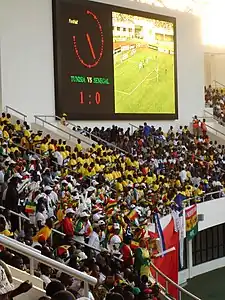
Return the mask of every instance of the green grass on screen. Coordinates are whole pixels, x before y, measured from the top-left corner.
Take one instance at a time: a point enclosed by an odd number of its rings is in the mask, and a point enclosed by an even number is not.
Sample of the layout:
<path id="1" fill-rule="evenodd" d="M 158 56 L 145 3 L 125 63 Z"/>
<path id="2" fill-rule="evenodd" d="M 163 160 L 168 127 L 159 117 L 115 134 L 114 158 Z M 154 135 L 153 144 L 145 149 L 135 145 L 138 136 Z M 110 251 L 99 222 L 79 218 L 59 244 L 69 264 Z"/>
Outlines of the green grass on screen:
<path id="1" fill-rule="evenodd" d="M 115 107 L 116 113 L 150 113 L 155 114 L 163 113 L 171 114 L 175 113 L 175 98 L 174 75 L 174 55 L 162 53 L 144 46 L 143 48 L 137 48 L 135 53 L 131 55 L 131 50 L 127 51 L 128 58 L 124 60 L 121 59 L 124 54 L 124 52 L 114 55 L 114 67 L 115 89 Z M 139 69 L 139 63 L 144 61 L 144 68 Z"/>

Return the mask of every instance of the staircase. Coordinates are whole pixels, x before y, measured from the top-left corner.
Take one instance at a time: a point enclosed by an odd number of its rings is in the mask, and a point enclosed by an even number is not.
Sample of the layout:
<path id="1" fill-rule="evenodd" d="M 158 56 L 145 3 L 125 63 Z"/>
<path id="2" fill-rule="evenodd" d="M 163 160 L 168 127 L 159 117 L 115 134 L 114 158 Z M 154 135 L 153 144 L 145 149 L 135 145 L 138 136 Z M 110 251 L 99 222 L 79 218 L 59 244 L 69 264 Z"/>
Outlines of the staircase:
<path id="1" fill-rule="evenodd" d="M 52 122 L 51 123 L 46 121 L 46 117 L 38 116 L 34 116 L 35 122 L 31 123 L 30 127 L 33 132 L 42 131 L 44 136 L 45 135 L 49 134 L 53 139 L 57 140 L 61 139 L 67 141 L 67 145 L 69 145 L 73 150 L 77 143 L 77 139 L 80 139 L 83 149 L 88 149 L 95 142 L 85 136 L 73 131 L 71 132 L 67 131 L 65 125 L 62 129 L 59 125 Z M 10 113 L 12 122 L 14 124 L 18 119 L 22 123 L 27 120 L 27 116 L 23 113 L 9 106 L 5 106 L 5 111 L 6 113 Z"/>
<path id="2" fill-rule="evenodd" d="M 94 142 L 88 138 L 78 133 L 74 132 L 69 132 L 66 127 L 67 126 L 60 126 L 59 124 L 51 122 L 46 121 L 46 117 L 44 116 L 34 116 L 35 120 L 35 122 L 31 124 L 31 128 L 34 132 L 41 131 L 46 135 L 49 134 L 53 139 L 57 140 L 61 139 L 66 141 L 69 146 L 73 149 L 77 143 L 77 140 L 80 139 L 83 149 L 87 149 L 91 147 L 91 146 Z"/>
<path id="3" fill-rule="evenodd" d="M 215 116 L 214 117 L 213 112 L 211 108 L 205 108 L 204 113 L 204 118 L 206 119 L 207 129 L 207 133 L 210 139 L 210 140 L 215 141 L 222 145 L 225 144 L 225 127 L 219 123 Z"/>
<path id="4" fill-rule="evenodd" d="M 87 143 L 89 145 L 99 143 L 112 148 L 112 149 L 117 150 L 123 153 L 127 152 L 125 151 L 114 144 L 111 143 L 82 128 L 80 128 L 73 123 L 69 121 L 65 121 L 67 122 L 67 126 L 65 126 L 61 125 L 60 121 L 61 117 L 55 115 L 51 116 L 42 115 L 40 116 L 34 116 L 35 120 L 35 123 L 32 123 L 32 128 L 37 128 L 38 124 L 42 124 L 42 131 L 44 126 L 45 129 L 48 127 L 48 129 L 58 133 L 59 134 L 66 136 L 78 139 L 79 138 L 83 143 Z"/>

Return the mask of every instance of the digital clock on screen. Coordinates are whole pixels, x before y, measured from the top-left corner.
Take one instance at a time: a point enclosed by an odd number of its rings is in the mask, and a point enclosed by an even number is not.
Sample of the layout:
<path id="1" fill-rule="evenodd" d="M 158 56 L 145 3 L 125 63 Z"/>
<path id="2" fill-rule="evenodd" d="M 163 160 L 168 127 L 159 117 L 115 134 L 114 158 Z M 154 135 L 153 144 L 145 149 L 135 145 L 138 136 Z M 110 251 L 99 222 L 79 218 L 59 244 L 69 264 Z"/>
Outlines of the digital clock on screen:
<path id="1" fill-rule="evenodd" d="M 84 120 L 145 119 L 175 119 L 177 115 L 176 49 L 176 32 L 175 19 L 134 10 L 83 0 L 53 0 L 54 49 L 55 69 L 56 108 L 56 115 L 66 112 L 70 120 Z"/>

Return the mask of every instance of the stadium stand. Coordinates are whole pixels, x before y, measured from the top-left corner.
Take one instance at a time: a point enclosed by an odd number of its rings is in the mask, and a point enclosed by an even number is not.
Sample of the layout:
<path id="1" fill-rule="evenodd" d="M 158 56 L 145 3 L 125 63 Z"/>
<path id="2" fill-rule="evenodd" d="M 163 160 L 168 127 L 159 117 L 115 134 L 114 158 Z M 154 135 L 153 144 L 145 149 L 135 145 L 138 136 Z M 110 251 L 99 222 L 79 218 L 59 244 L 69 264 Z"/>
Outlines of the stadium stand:
<path id="1" fill-rule="evenodd" d="M 214 89 L 211 85 L 207 88 L 206 86 L 205 89 L 205 101 L 206 107 L 210 107 L 213 108 L 213 115 L 216 117 L 220 124 L 224 125 L 225 119 L 225 108 L 224 104 L 225 98 L 225 90 L 224 88 Z"/>
<path id="2" fill-rule="evenodd" d="M 123 299 L 127 297 L 131 299 L 158 299 L 160 293 L 164 292 L 163 287 L 155 283 L 150 272 L 150 265 L 156 254 L 162 252 L 157 237 L 148 229 L 156 213 L 163 217 L 175 210 L 180 210 L 183 206 L 220 197 L 224 192 L 224 147 L 208 139 L 206 126 L 200 125 L 197 116 L 193 120 L 193 134 L 187 126 L 180 126 L 176 132 L 172 126 L 166 134 L 161 127 L 155 128 L 146 123 L 133 132 L 113 126 L 111 129 L 99 128 L 79 130 L 80 137 L 89 134 L 83 145 L 80 139 L 67 141 L 46 129 L 34 131 L 26 121 L 17 120 L 8 113 L 2 113 L 1 121 L 0 152 L 0 186 L 2 211 L 0 217 L 0 234 L 18 241 L 39 251 L 44 256 L 50 258 L 97 278 L 98 284 L 90 290 L 90 299 Z M 58 300 L 62 292 L 67 294 L 70 300 L 84 296 L 84 288 L 81 282 L 42 264 L 38 264 L 35 268 L 35 274 L 43 279 L 46 295 Z M 3 248 L 0 252 L 0 259 L 6 263 L 20 269 L 30 269 L 29 261 L 26 256 L 16 255 L 13 251 Z M 18 292 L 26 292 L 31 286 L 24 283 Z M 61 118 L 61 125 L 68 129 L 66 115 Z M 19 219 L 16 215 L 22 213 L 24 217 Z M 59 294 L 52 295 L 57 289 Z"/>

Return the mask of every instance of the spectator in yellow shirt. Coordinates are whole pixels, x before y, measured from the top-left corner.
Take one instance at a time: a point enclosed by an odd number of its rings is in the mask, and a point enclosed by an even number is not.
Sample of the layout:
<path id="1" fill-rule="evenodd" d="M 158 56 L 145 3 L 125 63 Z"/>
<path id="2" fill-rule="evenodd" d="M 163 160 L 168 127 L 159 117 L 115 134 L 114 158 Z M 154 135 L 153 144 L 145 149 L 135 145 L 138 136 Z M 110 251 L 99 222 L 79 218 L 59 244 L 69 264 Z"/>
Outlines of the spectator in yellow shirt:
<path id="1" fill-rule="evenodd" d="M 22 127 L 20 121 L 21 120 L 17 120 L 15 125 L 14 126 L 15 131 L 17 132 L 21 132 L 22 131 Z"/>
<path id="2" fill-rule="evenodd" d="M 11 115 L 10 114 L 6 114 L 6 116 L 5 120 L 6 124 L 11 124 Z"/>
<path id="3" fill-rule="evenodd" d="M 47 154 L 48 152 L 49 147 L 48 146 L 48 140 L 45 138 L 44 138 L 40 146 L 40 150 L 42 154 Z"/>
<path id="4" fill-rule="evenodd" d="M 123 191 L 123 189 L 122 178 L 118 178 L 115 186 L 118 193 L 124 192 Z"/>
<path id="5" fill-rule="evenodd" d="M 9 140 L 9 136 L 10 137 L 8 132 L 9 130 L 10 129 L 6 126 L 4 126 L 3 133 L 3 137 L 5 140 Z"/>
<path id="6" fill-rule="evenodd" d="M 77 143 L 75 147 L 77 148 L 78 152 L 80 152 L 84 149 L 83 148 L 81 144 L 81 140 L 79 139 L 78 138 Z"/>
<path id="7" fill-rule="evenodd" d="M 1 122 L 4 122 L 6 119 L 6 115 L 3 111 L 1 118 Z"/>
<path id="8" fill-rule="evenodd" d="M 26 139 L 30 139 L 31 137 L 30 126 L 28 125 L 26 125 L 24 132 L 24 136 L 28 138 Z"/>
<path id="9" fill-rule="evenodd" d="M 46 220 L 46 225 L 37 232 L 37 233 L 33 238 L 33 242 L 38 242 L 39 238 L 41 237 L 46 241 L 50 239 L 52 233 L 53 223 L 52 219 L 50 218 Z"/>
<path id="10" fill-rule="evenodd" d="M 34 138 L 34 142 L 40 142 L 42 139 L 42 131 L 38 131 L 38 132 Z"/>

